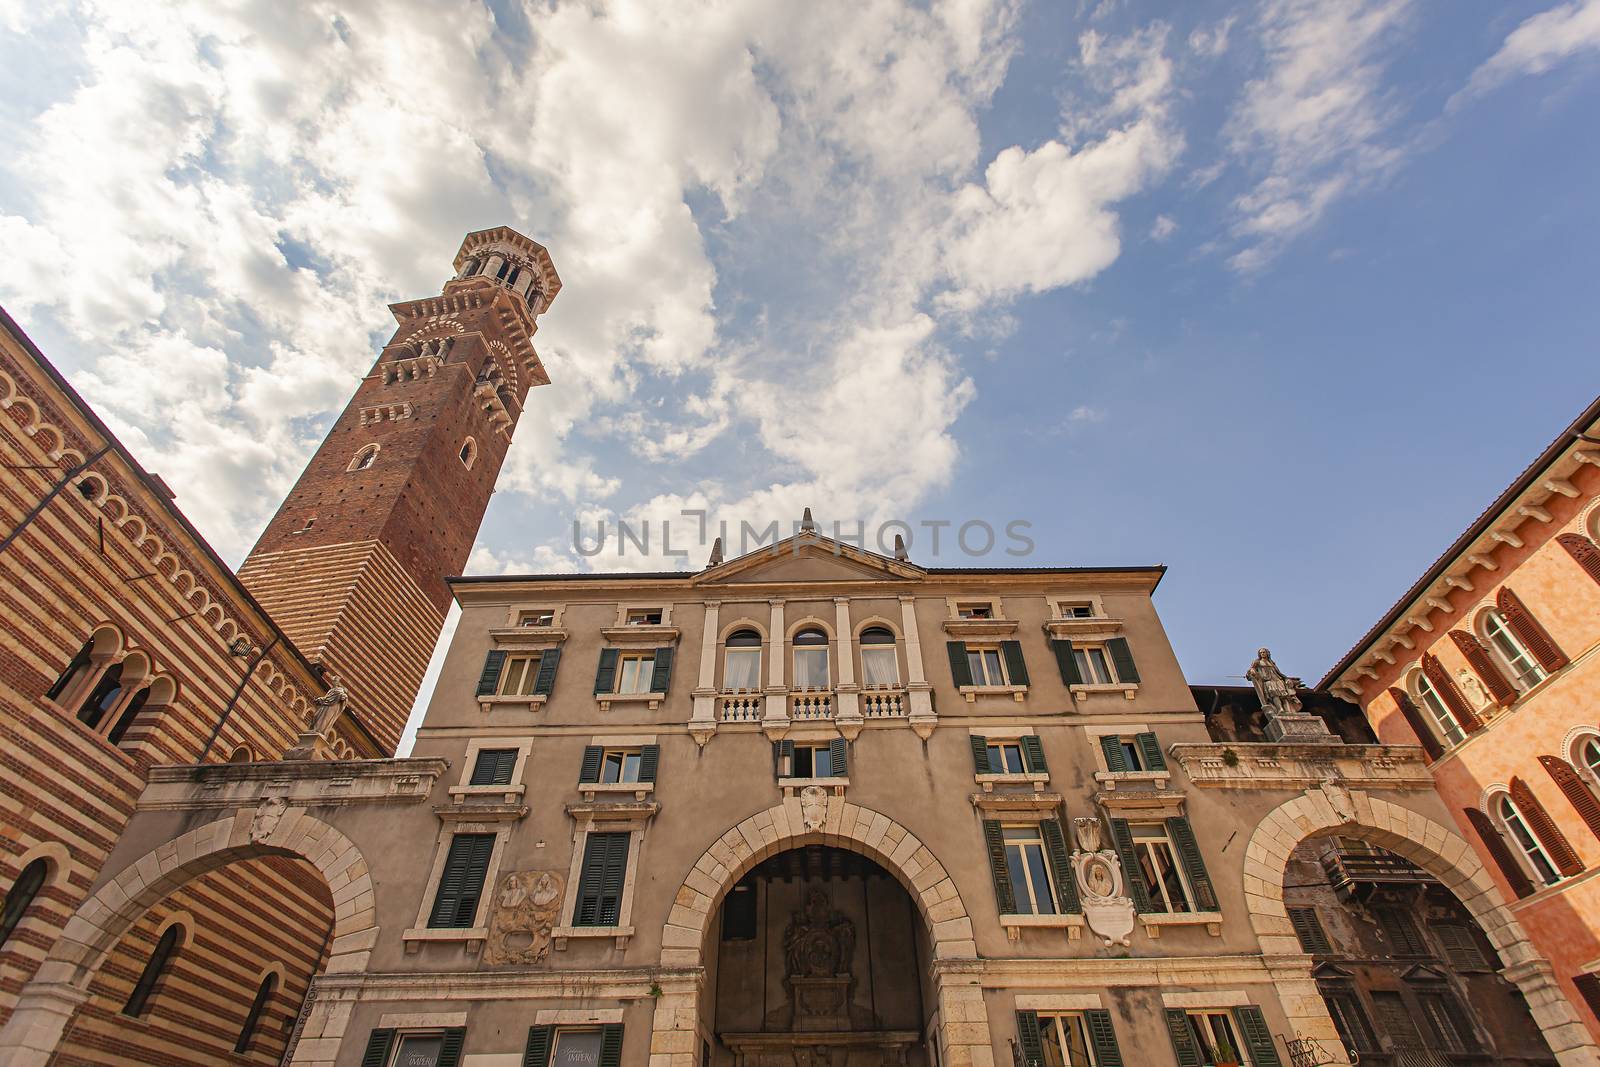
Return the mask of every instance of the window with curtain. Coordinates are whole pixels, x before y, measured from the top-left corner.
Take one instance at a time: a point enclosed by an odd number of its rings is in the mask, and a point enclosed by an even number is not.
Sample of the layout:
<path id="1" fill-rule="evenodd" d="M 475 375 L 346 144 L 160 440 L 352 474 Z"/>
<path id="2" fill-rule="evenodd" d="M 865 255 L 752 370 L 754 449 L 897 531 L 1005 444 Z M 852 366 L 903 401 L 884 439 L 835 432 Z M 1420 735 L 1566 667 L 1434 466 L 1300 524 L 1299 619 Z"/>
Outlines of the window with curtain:
<path id="1" fill-rule="evenodd" d="M 899 684 L 898 665 L 895 636 L 889 629 L 881 627 L 870 627 L 860 634 L 862 674 L 863 684 L 869 686 L 894 686 Z"/>
<path id="2" fill-rule="evenodd" d="M 803 689 L 829 689 L 828 637 L 822 630 L 813 628 L 803 630 L 796 634 L 792 641 L 794 648 L 794 686 Z"/>
<path id="3" fill-rule="evenodd" d="M 760 675 L 762 638 L 755 630 L 743 629 L 731 634 L 725 643 L 725 657 L 723 691 L 754 691 L 761 688 Z"/>
<path id="4" fill-rule="evenodd" d="M 1437 725 L 1440 735 L 1447 744 L 1454 745 L 1461 743 L 1465 737 L 1465 733 L 1436 690 L 1426 677 L 1420 673 L 1415 678 L 1417 700 L 1433 719 Z"/>
<path id="5" fill-rule="evenodd" d="M 1505 830 L 1542 883 L 1548 885 L 1558 882 L 1561 876 L 1541 845 L 1531 832 L 1523 816 L 1509 796 L 1502 794 L 1498 800 L 1497 812 Z"/>
<path id="6" fill-rule="evenodd" d="M 1514 680 L 1523 690 L 1535 686 L 1547 676 L 1543 668 L 1508 626 L 1503 616 L 1497 611 L 1492 610 L 1485 613 L 1483 620 L 1484 633 L 1489 643 L 1509 669 Z"/>

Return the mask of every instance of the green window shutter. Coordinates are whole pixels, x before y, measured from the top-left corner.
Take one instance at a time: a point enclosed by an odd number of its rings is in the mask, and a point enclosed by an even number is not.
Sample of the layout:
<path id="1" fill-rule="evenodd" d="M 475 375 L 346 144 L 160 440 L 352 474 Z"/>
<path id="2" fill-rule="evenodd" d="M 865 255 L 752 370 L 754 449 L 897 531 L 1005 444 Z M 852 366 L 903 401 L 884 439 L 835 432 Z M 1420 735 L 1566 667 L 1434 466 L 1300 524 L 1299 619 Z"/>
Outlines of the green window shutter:
<path id="1" fill-rule="evenodd" d="M 1104 735 L 1099 739 L 1104 754 L 1108 770 L 1114 773 L 1129 771 L 1121 744 L 1120 738 L 1114 735 Z"/>
<path id="2" fill-rule="evenodd" d="M 1145 732 L 1137 735 L 1137 741 L 1146 771 L 1166 771 L 1167 767 L 1159 741 L 1155 733 L 1151 732 Z"/>
<path id="3" fill-rule="evenodd" d="M 993 773 L 989 758 L 987 742 L 986 737 L 979 735 L 971 735 L 969 739 L 971 747 L 975 774 L 982 774 Z"/>
<path id="4" fill-rule="evenodd" d="M 848 754 L 847 741 L 842 737 L 831 739 L 829 743 L 829 758 L 831 775 L 835 777 L 848 777 Z"/>
<path id="5" fill-rule="evenodd" d="M 530 1026 L 521 1067 L 548 1067 L 553 1043 L 554 1027 L 549 1025 Z"/>
<path id="6" fill-rule="evenodd" d="M 1234 1009 L 1235 1018 L 1247 1046 L 1252 1067 L 1281 1067 L 1281 1062 L 1277 1054 L 1271 1033 L 1259 1008 L 1254 1006 L 1242 1006 Z"/>
<path id="7" fill-rule="evenodd" d="M 1117 637 L 1106 641 L 1106 647 L 1111 657 L 1119 682 L 1138 684 L 1140 679 L 1127 639 L 1122 637 Z"/>
<path id="8" fill-rule="evenodd" d="M 1007 675 L 1011 685 L 1024 686 L 1030 684 L 1027 669 L 1020 642 L 1012 640 L 1000 642 L 1001 653 L 1006 665 Z"/>
<path id="9" fill-rule="evenodd" d="M 1169 1033 L 1179 1067 L 1204 1067 L 1204 1062 L 1190 1027 L 1186 1012 L 1179 1009 L 1166 1009 L 1166 1016 Z"/>
<path id="10" fill-rule="evenodd" d="M 602 1035 L 599 1067 L 619 1067 L 623 1040 L 623 1024 L 607 1024 L 602 1027 Z"/>
<path id="11" fill-rule="evenodd" d="M 787 765 L 792 769 L 793 763 L 794 745 L 792 741 L 785 740 L 772 743 L 773 758 L 773 768 L 775 778 L 782 778 L 786 759 Z"/>
<path id="12" fill-rule="evenodd" d="M 1130 828 L 1126 820 L 1110 819 L 1112 838 L 1124 871 L 1125 885 L 1137 912 L 1146 913 L 1154 910 L 1135 852 Z"/>
<path id="13" fill-rule="evenodd" d="M 641 746 L 639 781 L 652 783 L 656 781 L 659 759 L 659 745 L 651 744 Z"/>
<path id="14" fill-rule="evenodd" d="M 507 656 L 506 651 L 496 649 L 487 653 L 476 689 L 476 695 L 481 697 L 495 695 Z"/>
<path id="15" fill-rule="evenodd" d="M 465 1027 L 452 1027 L 444 1030 L 440 1053 L 437 1063 L 438 1067 L 459 1067 L 466 1033 Z"/>
<path id="16" fill-rule="evenodd" d="M 514 749 L 501 750 L 491 749 L 479 749 L 469 784 L 476 786 L 510 784 L 518 752 Z"/>
<path id="17" fill-rule="evenodd" d="M 1071 640 L 1053 640 L 1052 645 L 1063 683 L 1069 686 L 1082 684 L 1082 680 L 1073 651 Z"/>
<path id="18" fill-rule="evenodd" d="M 1029 773 L 1042 774 L 1048 774 L 1048 768 L 1039 736 L 1034 735 L 1024 735 L 1019 739 L 1026 769 Z"/>
<path id="19" fill-rule="evenodd" d="M 630 836 L 629 832 L 590 832 L 586 838 L 584 858 L 581 866 L 574 920 L 578 926 L 613 926 L 617 923 L 620 910 L 620 899 L 625 875 Z"/>
<path id="20" fill-rule="evenodd" d="M 1286 909 L 1297 938 L 1304 952 L 1318 954 L 1328 954 L 1332 952 L 1331 946 L 1317 916 L 1315 908 L 1307 907 L 1290 907 Z"/>
<path id="21" fill-rule="evenodd" d="M 361 1067 L 386 1067 L 396 1038 L 396 1031 L 392 1028 L 380 1028 L 372 1031 L 361 1061 Z"/>
<path id="22" fill-rule="evenodd" d="M 455 834 L 452 839 L 429 922 L 429 928 L 468 928 L 473 925 L 495 839 L 495 834 Z"/>
<path id="23" fill-rule="evenodd" d="M 1109 1010 L 1102 1009 L 1091 1009 L 1084 1012 L 1084 1018 L 1094 1052 L 1094 1062 L 1097 1067 L 1124 1067 Z"/>
<path id="24" fill-rule="evenodd" d="M 598 660 L 594 692 L 598 694 L 612 693 L 615 689 L 615 680 L 619 650 L 614 648 L 606 648 L 601 650 Z"/>
<path id="25" fill-rule="evenodd" d="M 1015 914 L 1016 903 L 1010 881 L 1001 822 L 986 819 L 982 825 L 989 862 L 997 900 L 999 914 Z"/>
<path id="26" fill-rule="evenodd" d="M 953 683 L 958 688 L 973 685 L 965 642 L 947 642 L 947 649 L 949 657 Z"/>
<path id="27" fill-rule="evenodd" d="M 1023 1067 L 1043 1067 L 1043 1046 L 1038 1014 L 1033 1011 L 1016 1011 L 1016 1019 L 1019 1043 L 1022 1051 Z"/>
<path id="28" fill-rule="evenodd" d="M 1195 906 L 1198 911 L 1215 911 L 1219 908 L 1217 897 L 1206 869 L 1189 820 L 1185 816 L 1166 819 L 1167 830 L 1179 854 L 1196 897 Z"/>
<path id="29" fill-rule="evenodd" d="M 585 746 L 581 763 L 579 783 L 584 784 L 599 783 L 600 769 L 603 754 L 603 748 L 599 746 Z"/>
<path id="30" fill-rule="evenodd" d="M 664 694 L 669 691 L 674 655 L 674 649 L 669 647 L 655 649 L 652 670 L 651 692 Z"/>
<path id="31" fill-rule="evenodd" d="M 1054 819 L 1041 820 L 1040 826 L 1055 885 L 1058 909 L 1063 915 L 1082 912 L 1076 881 L 1063 831 L 1060 822 Z"/>
<path id="32" fill-rule="evenodd" d="M 548 696 L 552 693 L 555 682 L 561 654 L 561 648 L 553 648 L 542 651 L 534 689 L 535 694 Z"/>

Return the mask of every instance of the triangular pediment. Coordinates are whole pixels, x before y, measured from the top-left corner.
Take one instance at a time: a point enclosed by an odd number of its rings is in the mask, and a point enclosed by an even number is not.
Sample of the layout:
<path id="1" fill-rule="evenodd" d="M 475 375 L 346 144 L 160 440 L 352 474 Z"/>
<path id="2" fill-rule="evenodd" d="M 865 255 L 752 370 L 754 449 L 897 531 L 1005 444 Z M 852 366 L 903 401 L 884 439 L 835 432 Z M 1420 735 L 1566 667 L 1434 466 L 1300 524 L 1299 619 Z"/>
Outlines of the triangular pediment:
<path id="1" fill-rule="evenodd" d="M 1439 971 L 1424 964 L 1417 964 L 1402 974 L 1402 978 L 1409 982 L 1446 982 L 1446 975 Z"/>
<path id="2" fill-rule="evenodd" d="M 709 568 L 696 578 L 697 583 L 714 584 L 895 581 L 918 580 L 925 576 L 923 569 L 908 562 L 861 549 L 856 546 L 814 533 L 805 531 L 771 545 L 759 548 Z"/>

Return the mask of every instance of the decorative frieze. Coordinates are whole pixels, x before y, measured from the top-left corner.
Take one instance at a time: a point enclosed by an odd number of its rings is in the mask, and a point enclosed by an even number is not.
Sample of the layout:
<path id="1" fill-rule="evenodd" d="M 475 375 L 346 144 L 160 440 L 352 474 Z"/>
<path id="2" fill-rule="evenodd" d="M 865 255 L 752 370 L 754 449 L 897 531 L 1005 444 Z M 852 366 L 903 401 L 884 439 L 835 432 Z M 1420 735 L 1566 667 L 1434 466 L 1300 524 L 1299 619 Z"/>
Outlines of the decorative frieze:
<path id="1" fill-rule="evenodd" d="M 428 798 L 438 777 L 449 767 L 448 761 L 434 757 L 382 760 L 263 762 L 243 764 L 156 765 L 148 770 L 148 785 L 137 804 L 140 810 L 190 811 L 229 810 L 253 806 L 269 799 L 285 801 L 288 805 L 313 807 L 395 803 L 420 803 Z"/>
<path id="2" fill-rule="evenodd" d="M 1241 743 L 1182 743 L 1171 746 L 1170 755 L 1180 764 L 1193 784 L 1203 787 L 1275 789 L 1304 789 L 1331 780 L 1353 787 L 1427 790 L 1434 785 L 1420 746 Z"/>

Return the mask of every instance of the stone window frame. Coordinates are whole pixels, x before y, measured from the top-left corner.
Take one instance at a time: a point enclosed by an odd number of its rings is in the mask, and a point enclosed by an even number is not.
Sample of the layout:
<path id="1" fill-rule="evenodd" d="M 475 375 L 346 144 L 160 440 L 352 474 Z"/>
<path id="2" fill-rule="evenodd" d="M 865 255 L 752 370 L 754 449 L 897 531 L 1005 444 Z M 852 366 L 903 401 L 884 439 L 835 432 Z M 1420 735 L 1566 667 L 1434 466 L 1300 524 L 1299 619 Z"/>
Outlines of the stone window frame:
<path id="1" fill-rule="evenodd" d="M 152 932 L 152 949 L 142 956 L 135 984 L 126 996 L 119 993 L 113 999 L 125 1001 L 112 1018 L 118 1026 L 149 1025 L 155 1000 L 168 986 L 174 967 L 187 950 L 193 945 L 197 928 L 193 914 L 186 910 L 178 910 L 168 915 Z M 163 966 L 145 996 L 137 1014 L 129 1014 L 126 1008 L 151 961 L 154 951 L 168 932 L 175 927 L 179 930 L 170 953 L 163 962 Z"/>
<path id="2" fill-rule="evenodd" d="M 1219 1013 L 1227 1016 L 1234 1039 L 1234 1050 L 1239 1057 L 1240 1067 L 1259 1067 L 1258 1062 L 1252 1058 L 1239 1030 L 1239 1025 L 1233 1009 L 1241 1007 L 1254 1007 L 1259 1006 L 1250 999 L 1246 991 L 1237 989 L 1225 990 L 1218 989 L 1190 992 L 1162 992 L 1163 1010 L 1169 1009 L 1182 1011 L 1188 1014 L 1203 1013 Z"/>
<path id="3" fill-rule="evenodd" d="M 974 781 L 987 791 L 991 791 L 997 785 L 1029 785 L 1036 791 L 1045 789 L 1050 780 L 1049 771 L 1037 772 L 1024 771 L 1020 773 L 979 773 L 974 769 Z M 982 724 L 969 727 L 968 737 L 981 736 L 988 741 L 1015 742 L 1020 746 L 1020 738 L 1029 736 L 1042 737 L 1033 726 L 994 724 Z"/>
<path id="4" fill-rule="evenodd" d="M 717 694 L 732 695 L 758 695 L 763 693 L 766 681 L 770 677 L 771 657 L 773 653 L 772 642 L 766 626 L 756 619 L 740 617 L 723 625 L 716 641 L 713 665 L 714 688 Z M 757 684 L 753 689 L 735 690 L 727 688 L 727 639 L 734 634 L 748 629 L 760 637 L 760 644 L 755 647 L 760 657 L 757 673 Z"/>
<path id="5" fill-rule="evenodd" d="M 1583 746 L 1590 742 L 1600 745 L 1600 729 L 1585 724 L 1573 728 L 1564 739 L 1561 750 L 1564 756 L 1589 788 L 1600 796 L 1600 770 L 1590 767 L 1582 755 Z"/>
<path id="6" fill-rule="evenodd" d="M 85 643 L 63 669 L 55 684 L 66 683 L 56 697 L 46 695 L 41 698 L 53 705 L 80 728 L 112 747 L 124 752 L 121 736 L 114 742 L 110 736 L 116 732 L 131 702 L 142 693 L 148 694 L 136 716 L 123 727 L 131 726 L 143 713 L 170 707 L 176 702 L 179 690 L 178 682 L 164 667 L 159 667 L 148 648 L 134 646 L 122 627 L 112 623 L 102 623 L 94 627 Z M 92 727 L 77 717 L 82 706 L 113 667 L 122 668 L 117 699 Z M 84 649 L 90 649 L 88 661 L 75 668 L 73 664 Z M 130 662 L 137 673 L 128 674 Z"/>
<path id="7" fill-rule="evenodd" d="M 472 471 L 481 452 L 474 436 L 468 435 L 464 440 L 457 457 L 467 471 Z"/>
<path id="8" fill-rule="evenodd" d="M 1002 596 L 972 595 L 946 596 L 947 620 L 962 623 L 1010 622 L 1004 613 Z M 987 604 L 990 612 L 988 618 L 965 618 L 960 615 L 960 607 Z"/>
<path id="9" fill-rule="evenodd" d="M 852 628 L 852 653 L 855 657 L 859 687 L 863 693 L 900 691 L 905 689 L 908 675 L 907 647 L 901 626 L 884 616 L 874 615 L 857 621 Z M 866 682 L 865 653 L 869 651 L 881 650 L 886 647 L 893 650 L 896 669 L 896 681 L 891 684 L 870 685 Z M 870 629 L 882 629 L 888 631 L 895 640 L 887 646 L 881 644 L 863 645 L 861 635 Z"/>
<path id="10" fill-rule="evenodd" d="M 1187 818 L 1187 795 L 1182 792 L 1168 790 L 1115 792 L 1109 790 L 1095 794 L 1096 803 L 1108 819 L 1121 819 L 1131 824 L 1159 823 L 1165 833 L 1192 907 L 1197 904 L 1188 871 L 1165 825 L 1166 819 L 1174 817 Z M 1220 937 L 1224 918 L 1219 898 L 1217 911 L 1192 910 L 1187 912 L 1138 912 L 1135 917 L 1149 938 L 1159 938 L 1163 926 L 1205 926 L 1211 936 Z M 1123 870 L 1125 880 L 1135 877 L 1134 872 Z M 1110 728 L 1106 732 L 1120 732 L 1120 728 Z"/>
<path id="11" fill-rule="evenodd" d="M 654 793 L 656 782 L 637 782 L 596 783 L 578 782 L 577 790 L 587 800 L 595 800 L 598 794 L 603 798 L 610 794 L 625 796 L 630 794 L 636 801 L 644 801 Z M 604 751 L 641 749 L 647 745 L 659 745 L 659 734 L 612 734 L 608 735 L 594 735 L 586 742 L 586 746 L 597 747 Z M 570 885 L 576 890 L 576 881 Z"/>
<path id="12" fill-rule="evenodd" d="M 1530 879 L 1535 893 L 1561 886 L 1573 877 L 1562 874 L 1547 846 L 1534 830 L 1527 815 L 1511 796 L 1509 785 L 1494 782 L 1483 790 L 1480 799 L 1480 808 L 1488 817 L 1491 824 L 1526 877 Z M 1505 820 L 1501 808 L 1503 803 L 1509 806 L 1518 818 L 1537 852 L 1545 861 L 1556 877 L 1548 881 L 1538 869 L 1528 848 L 1522 844 Z"/>
<path id="13" fill-rule="evenodd" d="M 469 738 L 463 759 L 461 772 L 457 783 L 449 788 L 448 793 L 454 804 L 462 804 L 468 797 L 497 797 L 507 804 L 514 803 L 526 794 L 524 776 L 533 741 L 531 737 L 522 739 L 489 736 Z M 471 779 L 479 751 L 485 749 L 497 750 L 516 749 L 518 753 L 510 783 L 502 785 L 471 785 Z"/>
<path id="14" fill-rule="evenodd" d="M 526 815 L 527 809 L 493 812 L 477 807 L 449 813 L 440 812 L 442 820 L 428 877 L 425 881 L 414 925 L 401 934 L 407 954 L 417 953 L 424 942 L 461 943 L 469 955 L 478 955 L 487 937 L 490 912 L 500 869 L 515 821 Z M 432 928 L 427 924 L 439 890 L 445 865 L 455 834 L 493 833 L 495 837 L 472 927 L 462 928 Z"/>
<path id="15" fill-rule="evenodd" d="M 1060 793 L 1035 791 L 1027 793 L 1012 793 L 1002 792 L 973 794 L 969 799 L 979 813 L 980 819 L 997 821 L 1004 824 L 1039 823 L 1053 819 L 1058 820 L 1071 848 L 1071 823 L 1065 816 L 1064 798 Z M 997 919 L 1011 941 L 1019 940 L 1021 930 L 1027 928 L 1044 928 L 1067 929 L 1069 940 L 1078 941 L 1086 924 L 1085 916 L 1080 912 L 1046 914 L 1001 912 Z M 1050 872 L 1053 886 L 1054 872 Z"/>
<path id="16" fill-rule="evenodd" d="M 1515 689 L 1517 701 L 1523 699 L 1542 687 L 1558 672 L 1548 671 L 1512 628 L 1494 601 L 1489 598 L 1471 616 L 1471 630 L 1488 652 L 1493 662 L 1505 679 Z M 1500 643 L 1502 639 L 1510 644 L 1527 666 L 1526 671 L 1519 671 Z"/>
<path id="17" fill-rule="evenodd" d="M 611 628 L 624 628 L 630 631 L 647 631 L 659 627 L 673 627 L 672 616 L 673 603 L 669 601 L 618 601 L 617 606 L 617 613 Z M 658 623 L 640 624 L 629 624 L 627 620 L 630 614 L 635 612 L 659 612 L 662 620 Z"/>
<path id="18" fill-rule="evenodd" d="M 561 924 L 552 929 L 553 949 L 565 952 L 568 939 L 614 938 L 617 949 L 624 949 L 636 930 L 632 920 L 641 856 L 647 829 L 660 805 L 653 803 L 601 803 L 568 805 L 567 811 L 574 819 L 572 854 L 569 865 L 567 889 L 561 910 Z M 579 901 L 578 891 L 589 834 L 598 832 L 626 832 L 630 834 L 627 863 L 621 896 L 619 900 L 617 923 L 613 926 L 578 926 L 574 922 Z"/>
<path id="19" fill-rule="evenodd" d="M 381 444 L 377 442 L 368 442 L 357 449 L 352 456 L 345 469 L 347 473 L 355 473 L 371 469 L 374 465 L 378 456 L 381 452 Z"/>
<path id="20" fill-rule="evenodd" d="M 1107 623 L 1112 621 L 1105 611 L 1103 597 L 1096 593 L 1065 592 L 1057 594 L 1047 594 L 1046 598 L 1049 606 L 1051 622 L 1082 623 Z M 1084 617 L 1066 615 L 1061 611 L 1062 604 L 1087 604 L 1091 610 L 1091 615 Z"/>
<path id="21" fill-rule="evenodd" d="M 840 682 L 841 674 L 840 639 L 834 626 L 819 616 L 808 614 L 787 625 L 781 648 L 786 660 L 784 666 L 786 689 L 789 693 L 831 693 Z M 815 649 L 821 648 L 826 656 L 827 685 L 819 688 L 803 688 L 798 683 L 799 673 L 796 658 L 799 649 Z M 826 637 L 826 641 L 820 645 L 806 645 L 796 646 L 794 639 L 800 632 L 816 629 Z"/>
<path id="22" fill-rule="evenodd" d="M 1470 735 L 1448 706 L 1419 666 L 1414 666 L 1404 676 L 1403 687 L 1424 717 L 1424 723 L 1447 754 L 1467 741 Z M 1441 720 L 1441 713 L 1452 725 L 1455 733 L 1461 735 L 1453 739 Z M 1431 701 L 1424 694 L 1424 688 L 1432 697 Z"/>
<path id="23" fill-rule="evenodd" d="M 1100 739 L 1105 736 L 1114 736 L 1120 739 L 1155 732 L 1145 721 L 1112 725 L 1086 725 L 1082 727 L 1085 736 L 1089 741 L 1096 767 L 1093 779 L 1107 791 L 1114 791 L 1122 784 L 1149 783 L 1159 790 L 1166 790 L 1170 783 L 1172 774 L 1170 769 L 1158 771 L 1138 771 L 1114 772 L 1108 767 Z"/>
<path id="24" fill-rule="evenodd" d="M 563 616 L 567 608 L 567 604 L 547 601 L 517 601 L 506 606 L 505 628 L 537 633 L 541 631 L 561 630 L 563 626 Z M 548 611 L 552 613 L 552 620 L 547 626 L 524 626 L 520 620 L 525 613 Z"/>

